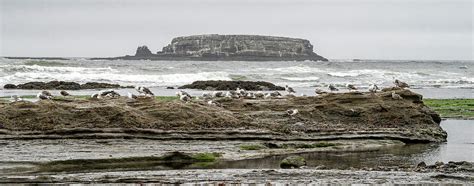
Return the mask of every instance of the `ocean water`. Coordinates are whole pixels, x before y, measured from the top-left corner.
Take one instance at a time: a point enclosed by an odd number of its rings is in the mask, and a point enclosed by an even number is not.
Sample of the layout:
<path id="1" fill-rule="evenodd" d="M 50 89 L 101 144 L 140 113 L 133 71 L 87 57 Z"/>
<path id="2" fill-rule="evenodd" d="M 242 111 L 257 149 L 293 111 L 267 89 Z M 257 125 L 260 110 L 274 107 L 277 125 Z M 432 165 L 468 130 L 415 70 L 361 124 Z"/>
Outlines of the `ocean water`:
<path id="1" fill-rule="evenodd" d="M 315 87 L 326 87 L 329 83 L 343 88 L 347 82 L 363 89 L 367 88 L 369 84 L 375 83 L 382 87 L 392 86 L 393 79 L 399 79 L 408 83 L 419 92 L 430 94 L 439 90 L 445 95 L 458 94 L 452 97 L 469 97 L 474 87 L 474 61 L 408 61 L 386 60 L 362 60 L 354 62 L 350 60 L 333 60 L 329 62 L 297 62 L 293 61 L 281 62 L 205 61 L 158 61 L 140 60 L 136 61 L 118 60 L 113 61 L 103 60 L 90 60 L 79 58 L 72 58 L 68 60 L 21 60 L 0 58 L 0 87 L 8 83 L 18 84 L 33 81 L 49 81 L 53 80 L 72 81 L 81 83 L 90 82 L 96 82 L 117 83 L 123 85 L 139 85 L 151 87 L 159 92 L 161 87 L 172 86 L 179 86 L 199 80 L 233 80 L 266 81 L 282 86 L 289 85 L 306 94 L 312 93 Z M 5 90 L 1 90 L 5 96 Z"/>

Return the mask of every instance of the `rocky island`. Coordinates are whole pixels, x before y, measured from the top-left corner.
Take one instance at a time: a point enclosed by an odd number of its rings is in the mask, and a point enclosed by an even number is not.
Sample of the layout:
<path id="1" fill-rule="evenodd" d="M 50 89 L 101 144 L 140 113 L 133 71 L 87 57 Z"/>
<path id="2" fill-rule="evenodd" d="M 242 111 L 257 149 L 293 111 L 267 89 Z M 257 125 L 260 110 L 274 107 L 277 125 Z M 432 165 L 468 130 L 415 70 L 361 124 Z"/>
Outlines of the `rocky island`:
<path id="1" fill-rule="evenodd" d="M 317 54 L 313 50 L 313 46 L 308 40 L 295 38 L 269 36 L 249 35 L 227 35 L 211 34 L 207 35 L 196 35 L 173 38 L 171 42 L 160 51 L 154 53 L 149 50 L 147 46 L 142 46 L 138 47 L 134 56 L 127 55 L 127 56 L 108 58 L 91 58 L 94 60 L 101 60 L 105 59 L 110 60 L 118 59 L 129 60 L 191 60 L 214 61 L 220 60 L 223 61 L 303 61 L 307 60 L 312 61 L 328 61 L 327 59 Z"/>

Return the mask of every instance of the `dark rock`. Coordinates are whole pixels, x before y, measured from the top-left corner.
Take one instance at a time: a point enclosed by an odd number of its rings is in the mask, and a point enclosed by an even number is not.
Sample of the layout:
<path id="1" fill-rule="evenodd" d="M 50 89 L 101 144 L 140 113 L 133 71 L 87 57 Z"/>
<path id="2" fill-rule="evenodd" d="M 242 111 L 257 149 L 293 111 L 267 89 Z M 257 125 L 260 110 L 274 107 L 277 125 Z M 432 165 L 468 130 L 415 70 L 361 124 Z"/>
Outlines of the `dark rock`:
<path id="1" fill-rule="evenodd" d="M 153 56 L 152 52 L 149 50 L 147 46 L 139 46 L 136 51 L 135 57 L 136 56 Z"/>
<path id="2" fill-rule="evenodd" d="M 176 89 L 173 87 L 166 87 L 166 89 Z"/>
<path id="3" fill-rule="evenodd" d="M 81 85 L 81 84 L 75 82 L 57 81 L 52 81 L 48 82 L 29 82 L 22 84 L 15 85 L 11 84 L 7 84 L 10 89 L 29 89 L 44 90 L 48 89 L 52 90 L 56 89 L 57 90 L 71 90 L 90 89 L 94 89 L 115 88 L 131 88 L 129 87 L 124 87 L 117 84 L 102 83 L 94 82 L 89 82 Z"/>
<path id="4" fill-rule="evenodd" d="M 303 157 L 294 155 L 296 156 L 289 156 L 284 159 L 280 162 L 280 167 L 283 168 L 299 168 L 303 166 L 306 166 L 306 161 Z"/>
<path id="5" fill-rule="evenodd" d="M 444 163 L 440 161 L 437 161 L 435 164 L 435 166 L 440 167 L 443 165 L 444 165 Z"/>
<path id="6" fill-rule="evenodd" d="M 417 168 L 425 168 L 427 166 L 425 162 L 423 161 L 419 163 L 418 163 L 416 167 Z"/>
<path id="7" fill-rule="evenodd" d="M 191 84 L 181 86 L 179 89 L 193 89 L 210 90 L 208 89 L 215 90 L 236 90 L 238 87 L 247 90 L 265 90 L 261 88 L 266 88 L 265 91 L 268 87 L 268 90 L 285 90 L 285 88 L 280 86 L 277 86 L 273 84 L 268 82 L 258 81 L 257 82 L 251 81 L 216 81 L 213 80 L 209 81 L 196 81 Z"/>
<path id="8" fill-rule="evenodd" d="M 80 85 L 81 89 L 93 89 L 110 88 L 121 88 L 121 86 L 117 84 L 102 83 L 94 82 L 90 82 L 83 84 L 81 86 Z"/>
<path id="9" fill-rule="evenodd" d="M 15 89 L 18 87 L 16 85 L 12 84 L 5 84 L 4 87 L 4 89 Z"/>

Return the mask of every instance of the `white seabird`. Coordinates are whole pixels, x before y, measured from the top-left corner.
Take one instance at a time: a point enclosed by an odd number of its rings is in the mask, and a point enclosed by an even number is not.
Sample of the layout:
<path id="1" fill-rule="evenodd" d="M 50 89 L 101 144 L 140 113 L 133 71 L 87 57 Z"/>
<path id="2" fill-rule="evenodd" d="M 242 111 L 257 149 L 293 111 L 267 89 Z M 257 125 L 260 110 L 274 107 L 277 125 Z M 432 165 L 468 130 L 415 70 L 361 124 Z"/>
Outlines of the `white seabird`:
<path id="1" fill-rule="evenodd" d="M 257 98 L 262 98 L 266 95 L 261 91 L 257 91 L 259 92 L 254 93 L 254 96 Z"/>
<path id="2" fill-rule="evenodd" d="M 67 91 L 63 90 L 61 90 L 60 93 L 62 96 L 70 96 L 70 95 Z"/>
<path id="3" fill-rule="evenodd" d="M 299 113 L 298 109 L 290 109 L 285 112 L 290 116 L 293 116 Z"/>
<path id="4" fill-rule="evenodd" d="M 183 94 L 180 95 L 180 100 L 186 102 L 190 101 L 192 98 L 190 96 Z"/>
<path id="5" fill-rule="evenodd" d="M 403 82 L 397 79 L 395 79 L 394 84 L 398 87 L 403 89 L 404 88 L 409 88 L 409 85 L 405 82 Z"/>
<path id="6" fill-rule="evenodd" d="M 13 102 L 22 101 L 23 101 L 23 98 L 19 97 L 21 96 L 16 95 L 12 95 L 11 98 Z"/>
<path id="7" fill-rule="evenodd" d="M 107 90 L 100 93 L 100 96 L 103 97 L 110 97 L 114 98 L 116 97 L 120 97 L 120 94 L 111 89 L 109 90 Z"/>
<path id="8" fill-rule="evenodd" d="M 240 87 L 237 87 L 236 92 L 238 94 L 241 96 L 245 96 L 247 93 L 245 89 L 241 89 Z"/>
<path id="9" fill-rule="evenodd" d="M 95 93 L 91 95 L 91 99 L 99 99 L 99 96 L 101 96 L 97 93 Z"/>
<path id="10" fill-rule="evenodd" d="M 317 94 L 323 94 L 327 93 L 327 92 L 317 88 L 315 90 L 316 95 Z"/>
<path id="11" fill-rule="evenodd" d="M 403 97 L 402 97 L 398 94 L 397 94 L 394 92 L 392 92 L 391 97 L 392 95 L 392 99 L 399 100 L 403 99 Z"/>
<path id="12" fill-rule="evenodd" d="M 331 91 L 338 91 L 340 90 L 333 85 L 334 84 L 329 84 L 328 87 L 330 90 Z"/>
<path id="13" fill-rule="evenodd" d="M 41 91 L 43 92 L 39 92 L 37 95 L 37 98 L 41 100 L 51 99 L 52 97 L 50 93 L 46 91 Z"/>
<path id="14" fill-rule="evenodd" d="M 208 105 L 221 107 L 222 105 L 218 102 L 211 100 L 210 100 L 206 103 L 208 103 Z"/>
<path id="15" fill-rule="evenodd" d="M 138 96 L 133 94 L 129 92 L 128 91 L 127 97 L 130 99 L 137 99 L 138 97 Z"/>
<path id="16" fill-rule="evenodd" d="M 347 89 L 351 90 L 350 91 L 354 90 L 358 90 L 357 89 L 354 85 L 350 84 L 346 84 Z"/>
<path id="17" fill-rule="evenodd" d="M 224 97 L 225 96 L 223 92 L 218 91 L 214 91 L 212 94 L 212 97 L 216 98 L 219 97 Z"/>
<path id="18" fill-rule="evenodd" d="M 211 99 L 213 97 L 211 93 L 205 92 L 203 93 L 202 94 L 202 98 L 205 99 Z"/>
<path id="19" fill-rule="evenodd" d="M 293 94 L 296 93 L 293 88 L 288 86 L 287 84 L 285 87 L 285 91 L 289 94 Z"/>
<path id="20" fill-rule="evenodd" d="M 180 96 L 185 95 L 191 98 L 193 97 L 188 93 L 182 90 L 181 90 L 177 92 L 176 91 L 176 95 L 179 97 L 182 97 Z"/>
<path id="21" fill-rule="evenodd" d="M 379 90 L 378 86 L 375 84 L 370 84 L 369 89 L 368 87 L 369 92 L 374 93 L 378 92 L 376 91 Z"/>
<path id="22" fill-rule="evenodd" d="M 141 94 L 144 94 L 146 96 L 154 96 L 154 95 L 151 91 L 151 90 L 145 87 L 141 86 L 136 86 L 135 88 L 137 91 L 138 92 Z"/>

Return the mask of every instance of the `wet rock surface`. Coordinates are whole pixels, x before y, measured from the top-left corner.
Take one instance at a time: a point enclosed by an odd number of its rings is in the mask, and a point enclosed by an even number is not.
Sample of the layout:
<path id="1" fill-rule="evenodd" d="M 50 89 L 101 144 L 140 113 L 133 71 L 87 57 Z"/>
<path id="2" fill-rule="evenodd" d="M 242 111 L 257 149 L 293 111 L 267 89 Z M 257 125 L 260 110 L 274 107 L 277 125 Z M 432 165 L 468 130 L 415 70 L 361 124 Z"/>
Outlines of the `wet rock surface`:
<path id="1" fill-rule="evenodd" d="M 119 134 L 138 134 L 133 136 L 139 136 L 154 139 L 273 139 L 277 140 L 342 139 L 364 138 L 375 139 L 393 139 L 412 142 L 438 142 L 446 140 L 446 133 L 433 118 L 427 107 L 420 100 L 414 101 L 410 99 L 395 100 L 391 98 L 391 92 L 383 92 L 375 94 L 353 92 L 349 93 L 328 94 L 315 97 L 284 97 L 276 99 L 239 99 L 219 98 L 214 100 L 222 105 L 221 107 L 210 105 L 204 100 L 195 100 L 185 103 L 178 100 L 166 101 L 149 98 L 134 100 L 122 97 L 96 100 L 84 99 L 77 99 L 64 101 L 58 100 L 43 100 L 36 102 L 29 102 L 23 101 L 8 103 L 0 103 L 0 121 L 5 128 L 1 131 L 8 136 L 55 135 L 59 137 L 99 133 L 106 137 L 115 137 Z M 413 93 L 407 89 L 396 92 L 403 97 L 413 97 Z M 299 114 L 292 116 L 286 113 L 287 109 L 299 109 Z"/>
<path id="2" fill-rule="evenodd" d="M 59 90 L 70 90 L 91 89 L 95 89 L 116 88 L 134 88 L 130 86 L 121 86 L 117 84 L 102 83 L 96 82 L 88 82 L 84 84 L 80 84 L 75 82 L 59 81 L 50 81 L 48 82 L 29 82 L 22 84 L 15 85 L 13 84 L 8 84 L 4 85 L 5 90 L 6 89 L 29 89 L 46 90 L 50 90 L 54 89 Z"/>
<path id="3" fill-rule="evenodd" d="M 190 84 L 184 85 L 178 88 L 181 89 L 191 89 L 212 90 L 235 90 L 238 88 L 254 91 L 253 90 L 267 91 L 270 90 L 285 90 L 285 88 L 280 86 L 277 86 L 273 84 L 268 82 L 258 81 L 215 81 L 212 80 L 208 81 L 196 81 Z"/>
<path id="4" fill-rule="evenodd" d="M 204 60 L 215 61 L 219 60 L 248 61 L 302 61 L 306 60 L 317 61 L 328 61 L 327 59 L 317 54 L 313 50 L 313 46 L 308 40 L 295 38 L 269 36 L 249 35 L 227 35 L 211 34 L 207 35 L 196 35 L 173 38 L 171 43 L 155 54 L 151 53 L 145 45 L 138 48 L 135 56 L 128 56 L 112 58 L 92 58 L 95 59 L 125 59 L 130 60 L 139 59 L 162 60 Z"/>
<path id="5" fill-rule="evenodd" d="M 289 156 L 284 159 L 280 162 L 280 167 L 283 168 L 299 168 L 306 165 L 306 161 L 303 157 L 295 155 L 291 156 Z"/>

